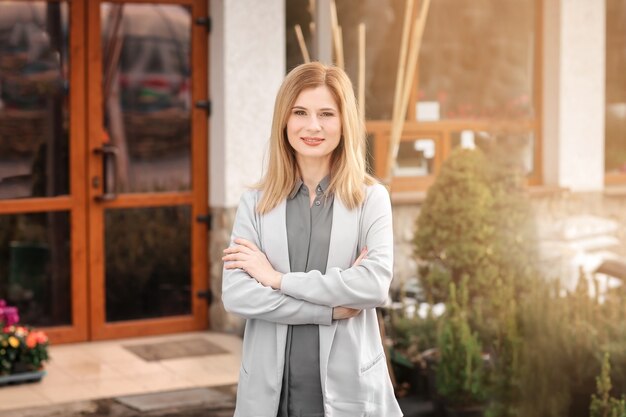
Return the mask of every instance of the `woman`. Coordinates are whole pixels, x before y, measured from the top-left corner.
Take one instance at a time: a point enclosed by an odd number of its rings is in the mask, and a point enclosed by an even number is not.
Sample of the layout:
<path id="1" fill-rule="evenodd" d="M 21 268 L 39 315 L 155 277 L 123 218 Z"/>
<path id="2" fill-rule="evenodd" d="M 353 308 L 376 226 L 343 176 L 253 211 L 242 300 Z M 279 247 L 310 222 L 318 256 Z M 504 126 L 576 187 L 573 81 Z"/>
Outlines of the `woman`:
<path id="1" fill-rule="evenodd" d="M 401 415 L 388 374 L 375 308 L 386 301 L 392 276 L 393 250 L 391 207 L 387 190 L 366 173 L 364 157 L 365 133 L 349 78 L 338 68 L 317 63 L 300 65 L 288 74 L 277 95 L 271 132 L 268 170 L 256 189 L 244 193 L 237 212 L 230 247 L 225 249 L 222 296 L 225 309 L 247 319 L 244 340 L 235 416 L 248 417 L 393 417 Z"/>

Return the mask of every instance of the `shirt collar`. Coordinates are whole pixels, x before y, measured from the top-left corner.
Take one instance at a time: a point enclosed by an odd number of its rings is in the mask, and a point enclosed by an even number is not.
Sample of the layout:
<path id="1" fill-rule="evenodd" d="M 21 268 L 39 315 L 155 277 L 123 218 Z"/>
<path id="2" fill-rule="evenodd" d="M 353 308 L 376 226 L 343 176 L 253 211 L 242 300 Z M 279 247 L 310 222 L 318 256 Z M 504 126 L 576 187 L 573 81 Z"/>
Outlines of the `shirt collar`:
<path id="1" fill-rule="evenodd" d="M 295 197 L 302 186 L 303 185 L 303 181 L 299 178 L 298 178 L 291 192 L 288 197 L 290 199 L 296 198 Z"/>
<path id="2" fill-rule="evenodd" d="M 294 199 L 297 194 L 301 188 L 304 184 L 301 178 L 298 178 L 291 192 L 288 197 L 290 199 Z M 322 192 L 325 194 L 330 184 L 330 175 L 327 175 L 322 179 L 318 185 Z"/>

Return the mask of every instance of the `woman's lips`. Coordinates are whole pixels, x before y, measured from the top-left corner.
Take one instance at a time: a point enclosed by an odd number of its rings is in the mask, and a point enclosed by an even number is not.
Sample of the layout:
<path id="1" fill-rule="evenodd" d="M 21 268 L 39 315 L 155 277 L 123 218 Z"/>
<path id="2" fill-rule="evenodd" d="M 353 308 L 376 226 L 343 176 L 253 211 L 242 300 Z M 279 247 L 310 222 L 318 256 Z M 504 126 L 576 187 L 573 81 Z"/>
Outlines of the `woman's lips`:
<path id="1" fill-rule="evenodd" d="M 313 137 L 301 137 L 301 139 L 306 145 L 311 146 L 317 146 L 321 144 L 324 140 L 323 138 Z"/>

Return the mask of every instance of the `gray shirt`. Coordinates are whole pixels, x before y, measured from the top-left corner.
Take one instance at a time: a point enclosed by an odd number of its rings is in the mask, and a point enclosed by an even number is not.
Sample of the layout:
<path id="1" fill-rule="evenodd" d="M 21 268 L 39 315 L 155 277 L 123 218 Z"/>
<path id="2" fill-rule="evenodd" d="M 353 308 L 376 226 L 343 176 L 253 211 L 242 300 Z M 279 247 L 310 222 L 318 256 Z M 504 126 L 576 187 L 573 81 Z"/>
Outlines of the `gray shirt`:
<path id="1" fill-rule="evenodd" d="M 312 206 L 310 203 L 309 190 L 300 179 L 286 201 L 286 223 L 290 266 L 291 272 L 305 272 L 316 270 L 325 273 L 328 258 L 334 197 L 325 195 L 330 181 L 327 175 L 315 189 L 316 196 Z M 287 336 L 285 364 L 278 417 L 323 417 L 324 413 L 320 376 L 319 351 L 319 336 L 318 325 L 307 324 L 305 325 L 289 326 Z"/>

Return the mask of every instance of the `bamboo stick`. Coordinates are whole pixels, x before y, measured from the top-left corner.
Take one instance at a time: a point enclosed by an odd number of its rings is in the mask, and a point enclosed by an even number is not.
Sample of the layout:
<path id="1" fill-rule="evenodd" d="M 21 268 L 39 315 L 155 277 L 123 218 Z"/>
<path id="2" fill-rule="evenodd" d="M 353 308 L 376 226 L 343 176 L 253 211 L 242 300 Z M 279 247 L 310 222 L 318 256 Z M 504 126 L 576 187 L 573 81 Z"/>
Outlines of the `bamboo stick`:
<path id="1" fill-rule="evenodd" d="M 330 6 L 331 22 L 331 27 L 335 57 L 335 62 L 338 67 L 344 69 L 343 48 L 342 41 L 341 30 L 338 24 L 338 19 L 337 15 L 336 2 L 333 0 L 331 0 Z"/>
<path id="2" fill-rule="evenodd" d="M 337 64 L 340 68 L 345 69 L 344 53 L 343 46 L 343 35 L 342 28 L 341 26 L 337 26 L 336 30 L 337 34 Z"/>
<path id="3" fill-rule="evenodd" d="M 400 103 L 404 82 L 404 77 L 406 62 L 406 58 L 408 46 L 408 40 L 412 21 L 414 5 L 414 0 L 406 0 L 405 14 L 403 24 L 403 28 L 401 40 L 399 63 L 398 65 L 394 95 L 392 115 L 392 125 L 397 123 L 398 114 L 400 107 Z"/>
<path id="4" fill-rule="evenodd" d="M 358 52 L 359 50 L 358 59 L 358 86 L 357 91 L 359 110 L 361 116 L 365 121 L 365 43 L 366 39 L 365 24 L 361 22 L 358 26 Z"/>
<path id="5" fill-rule="evenodd" d="M 316 25 L 314 21 L 313 21 L 309 23 L 309 28 L 311 36 L 311 39 L 315 39 L 316 37 Z"/>
<path id="6" fill-rule="evenodd" d="M 416 19 L 411 38 L 411 47 L 408 59 L 408 65 L 403 86 L 401 106 L 399 110 L 400 114 L 396 114 L 396 118 L 397 123 L 392 124 L 392 129 L 390 141 L 390 150 L 387 163 L 387 173 L 386 177 L 391 180 L 393 165 L 396 160 L 407 109 L 409 99 L 415 73 L 425 25 L 431 0 L 423 0 L 419 16 Z"/>
<path id="7" fill-rule="evenodd" d="M 305 63 L 309 63 L 310 61 L 310 57 L 304 38 L 301 27 L 298 23 L 294 27 L 295 32 L 301 52 Z"/>

